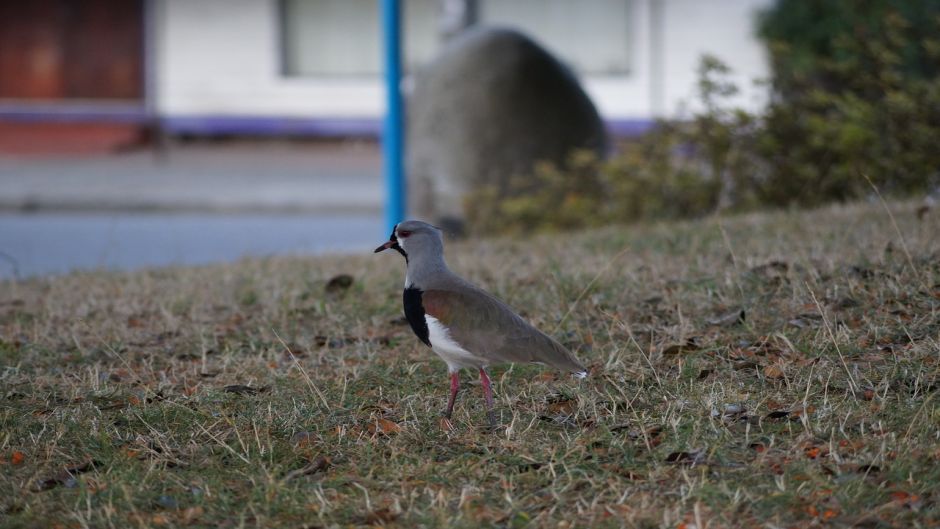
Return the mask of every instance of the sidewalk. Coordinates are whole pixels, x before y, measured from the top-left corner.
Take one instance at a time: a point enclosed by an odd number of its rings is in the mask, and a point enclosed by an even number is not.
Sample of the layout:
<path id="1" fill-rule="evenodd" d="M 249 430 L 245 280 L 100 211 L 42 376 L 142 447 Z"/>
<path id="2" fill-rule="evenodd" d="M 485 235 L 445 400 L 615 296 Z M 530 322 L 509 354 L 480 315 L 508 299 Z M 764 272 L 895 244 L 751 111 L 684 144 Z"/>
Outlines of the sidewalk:
<path id="1" fill-rule="evenodd" d="M 379 146 L 372 142 L 248 141 L 240 140 L 173 144 L 162 156 L 149 148 L 114 154 L 18 156 L 0 154 L 0 211 L 117 211 L 332 214 L 337 213 L 379 214 L 384 194 L 381 178 L 381 155 Z"/>

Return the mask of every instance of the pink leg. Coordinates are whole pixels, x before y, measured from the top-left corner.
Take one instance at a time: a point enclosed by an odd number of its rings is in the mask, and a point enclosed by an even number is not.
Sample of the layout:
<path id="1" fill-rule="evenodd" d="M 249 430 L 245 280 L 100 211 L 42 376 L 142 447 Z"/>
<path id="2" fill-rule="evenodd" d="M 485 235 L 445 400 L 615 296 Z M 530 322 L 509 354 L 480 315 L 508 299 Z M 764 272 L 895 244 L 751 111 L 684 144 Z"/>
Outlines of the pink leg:
<path id="1" fill-rule="evenodd" d="M 480 368 L 479 371 L 484 394 L 485 403 L 486 405 L 487 417 L 491 427 L 496 428 L 496 420 L 493 412 L 494 402 L 490 380 L 484 368 Z"/>
<path id="2" fill-rule="evenodd" d="M 459 373 L 456 371 L 451 373 L 450 395 L 448 403 L 447 408 L 444 415 L 447 420 L 451 418 L 457 395 L 459 388 Z"/>

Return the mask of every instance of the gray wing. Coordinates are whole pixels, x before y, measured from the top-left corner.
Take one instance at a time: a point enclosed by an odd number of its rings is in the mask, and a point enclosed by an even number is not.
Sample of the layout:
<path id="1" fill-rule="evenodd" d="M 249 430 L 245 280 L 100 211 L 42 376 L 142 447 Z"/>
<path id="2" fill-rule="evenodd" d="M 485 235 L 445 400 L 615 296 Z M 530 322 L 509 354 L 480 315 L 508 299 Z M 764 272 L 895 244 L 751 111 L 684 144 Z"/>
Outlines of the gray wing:
<path id="1" fill-rule="evenodd" d="M 576 373 L 584 372 L 585 368 L 568 349 L 524 320 L 502 301 L 469 283 L 465 283 L 456 288 L 429 289 L 422 293 L 422 302 L 425 312 L 442 322 L 448 329 L 452 338 L 473 354 L 488 359 L 493 363 L 512 362 L 534 362 L 547 364 L 560 370 Z"/>

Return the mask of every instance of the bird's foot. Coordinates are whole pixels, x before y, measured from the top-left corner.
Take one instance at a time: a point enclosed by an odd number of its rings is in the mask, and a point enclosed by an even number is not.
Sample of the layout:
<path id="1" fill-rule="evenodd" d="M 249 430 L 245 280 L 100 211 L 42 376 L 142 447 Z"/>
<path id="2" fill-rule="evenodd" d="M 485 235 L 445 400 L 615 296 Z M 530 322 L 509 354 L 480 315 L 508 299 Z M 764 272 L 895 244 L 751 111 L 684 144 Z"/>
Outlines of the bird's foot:
<path id="1" fill-rule="evenodd" d="M 500 426 L 497 419 L 495 412 L 491 409 L 487 411 L 487 425 L 482 428 L 488 433 L 492 433 L 497 431 Z"/>
<path id="2" fill-rule="evenodd" d="M 439 424 L 442 431 L 447 432 L 451 432 L 457 430 L 451 421 L 450 416 L 444 415 L 440 419 Z"/>

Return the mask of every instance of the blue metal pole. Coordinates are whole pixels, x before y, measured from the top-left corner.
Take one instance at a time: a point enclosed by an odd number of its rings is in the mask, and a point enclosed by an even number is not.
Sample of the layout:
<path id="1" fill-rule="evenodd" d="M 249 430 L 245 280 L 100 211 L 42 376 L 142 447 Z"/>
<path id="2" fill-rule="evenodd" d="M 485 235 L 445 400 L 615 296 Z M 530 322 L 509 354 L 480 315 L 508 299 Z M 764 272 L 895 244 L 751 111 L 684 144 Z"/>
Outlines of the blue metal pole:
<path id="1" fill-rule="evenodd" d="M 404 141 L 403 134 L 402 101 L 400 90 L 401 68 L 401 9 L 400 0 L 380 0 L 384 38 L 384 56 L 387 106 L 382 140 L 386 194 L 385 216 L 387 233 L 391 231 L 397 223 L 404 219 L 405 209 L 406 186 L 403 163 L 403 151 Z"/>

